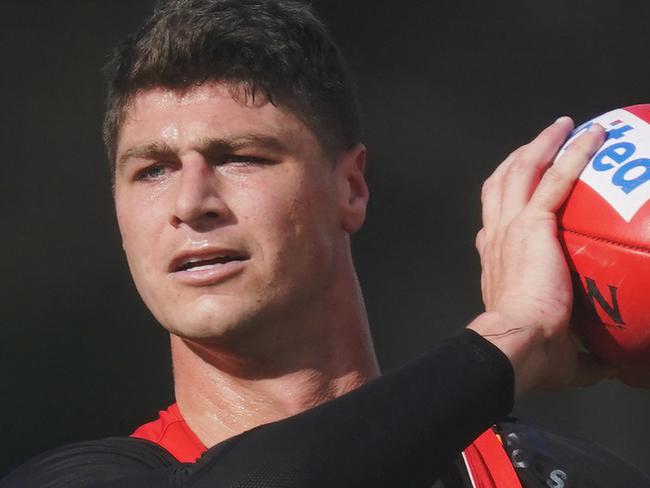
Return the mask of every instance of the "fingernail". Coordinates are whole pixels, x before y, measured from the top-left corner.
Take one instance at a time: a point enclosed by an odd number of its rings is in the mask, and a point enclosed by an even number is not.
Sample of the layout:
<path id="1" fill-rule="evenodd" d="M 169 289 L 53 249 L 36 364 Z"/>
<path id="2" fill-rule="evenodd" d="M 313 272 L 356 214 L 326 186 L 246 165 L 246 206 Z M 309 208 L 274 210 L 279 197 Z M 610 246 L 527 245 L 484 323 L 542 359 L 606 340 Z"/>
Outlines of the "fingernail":
<path id="1" fill-rule="evenodd" d="M 597 123 L 593 123 L 588 129 L 588 132 L 590 132 L 594 133 L 604 131 L 604 129 L 601 125 Z"/>
<path id="2" fill-rule="evenodd" d="M 567 116 L 560 116 L 554 123 L 556 124 L 567 120 L 571 118 Z"/>

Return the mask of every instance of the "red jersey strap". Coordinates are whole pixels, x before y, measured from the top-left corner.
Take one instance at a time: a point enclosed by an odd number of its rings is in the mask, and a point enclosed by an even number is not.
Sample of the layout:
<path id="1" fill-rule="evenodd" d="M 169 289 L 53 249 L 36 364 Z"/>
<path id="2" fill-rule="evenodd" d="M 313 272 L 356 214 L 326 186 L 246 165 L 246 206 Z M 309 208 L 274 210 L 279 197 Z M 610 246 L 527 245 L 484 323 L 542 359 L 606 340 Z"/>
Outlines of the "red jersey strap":
<path id="1" fill-rule="evenodd" d="M 492 429 L 488 429 L 463 451 L 463 457 L 467 466 L 473 486 L 473 488 L 523 488 L 508 455 L 499 439 Z"/>
<path id="2" fill-rule="evenodd" d="M 166 410 L 159 412 L 159 418 L 140 427 L 130 436 L 147 440 L 159 445 L 165 449 L 181 462 L 192 463 L 204 453 L 207 449 L 186 423 L 179 410 L 177 404 L 174 403 Z"/>

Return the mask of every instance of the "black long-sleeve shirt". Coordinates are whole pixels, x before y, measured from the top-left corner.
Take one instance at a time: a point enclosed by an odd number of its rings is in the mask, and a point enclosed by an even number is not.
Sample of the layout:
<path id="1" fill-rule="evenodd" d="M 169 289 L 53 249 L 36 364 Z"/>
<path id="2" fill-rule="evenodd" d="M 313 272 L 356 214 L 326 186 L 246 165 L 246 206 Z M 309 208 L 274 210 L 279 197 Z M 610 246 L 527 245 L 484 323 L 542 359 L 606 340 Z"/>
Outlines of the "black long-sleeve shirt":
<path id="1" fill-rule="evenodd" d="M 450 488 L 470 486 L 461 466 L 456 462 L 458 454 L 479 434 L 507 414 L 513 406 L 514 374 L 508 359 L 494 346 L 474 332 L 468 330 L 401 368 L 334 400 L 292 417 L 256 428 L 214 446 L 193 464 L 181 463 L 165 450 L 149 441 L 131 438 L 116 438 L 73 444 L 47 452 L 26 463 L 0 482 L 0 488 L 166 488 L 327 488 L 394 487 Z M 647 479 L 632 469 L 631 483 L 616 486 L 641 487 L 650 485 Z M 539 485 L 530 480 L 525 487 L 548 486 L 559 488 L 565 485 L 545 484 L 539 473 Z M 520 438 L 516 436 L 509 441 L 519 447 Z M 534 457 L 539 455 L 533 448 L 527 455 Z M 520 466 L 524 475 L 528 470 Z"/>

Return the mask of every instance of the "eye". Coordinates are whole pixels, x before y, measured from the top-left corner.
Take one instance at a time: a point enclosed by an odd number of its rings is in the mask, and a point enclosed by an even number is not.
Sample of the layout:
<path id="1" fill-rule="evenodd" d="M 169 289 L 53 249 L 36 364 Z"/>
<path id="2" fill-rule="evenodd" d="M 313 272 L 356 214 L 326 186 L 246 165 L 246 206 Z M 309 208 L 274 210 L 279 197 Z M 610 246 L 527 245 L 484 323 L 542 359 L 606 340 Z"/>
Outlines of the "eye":
<path id="1" fill-rule="evenodd" d="M 167 164 L 161 163 L 155 163 L 137 171 L 134 178 L 137 181 L 153 181 L 158 180 L 165 176 L 169 169 Z"/>
<path id="2" fill-rule="evenodd" d="M 221 159 L 220 164 L 224 164 L 243 165 L 241 166 L 250 165 L 265 165 L 272 164 L 271 160 L 262 157 L 247 155 L 243 155 L 227 154 Z"/>

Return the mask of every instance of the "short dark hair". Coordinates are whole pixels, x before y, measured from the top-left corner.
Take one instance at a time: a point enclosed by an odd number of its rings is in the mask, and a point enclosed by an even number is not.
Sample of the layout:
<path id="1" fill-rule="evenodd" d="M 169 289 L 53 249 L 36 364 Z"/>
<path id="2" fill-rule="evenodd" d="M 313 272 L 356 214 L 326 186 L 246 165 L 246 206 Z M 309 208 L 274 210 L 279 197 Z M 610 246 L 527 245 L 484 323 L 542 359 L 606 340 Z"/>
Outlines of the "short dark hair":
<path id="1" fill-rule="evenodd" d="M 338 49 L 324 25 L 307 5 L 294 0 L 169 0 L 159 6 L 141 28 L 123 41 L 117 48 L 105 69 L 108 82 L 108 96 L 103 135 L 110 163 L 114 171 L 117 136 L 130 102 L 141 91 L 157 87 L 176 89 L 187 89 L 209 81 L 220 81 L 244 86 L 246 96 L 264 95 L 274 105 L 285 108 L 298 117 L 314 132 L 328 155 L 332 155 L 355 144 L 360 138 L 360 125 L 354 85 Z"/>

